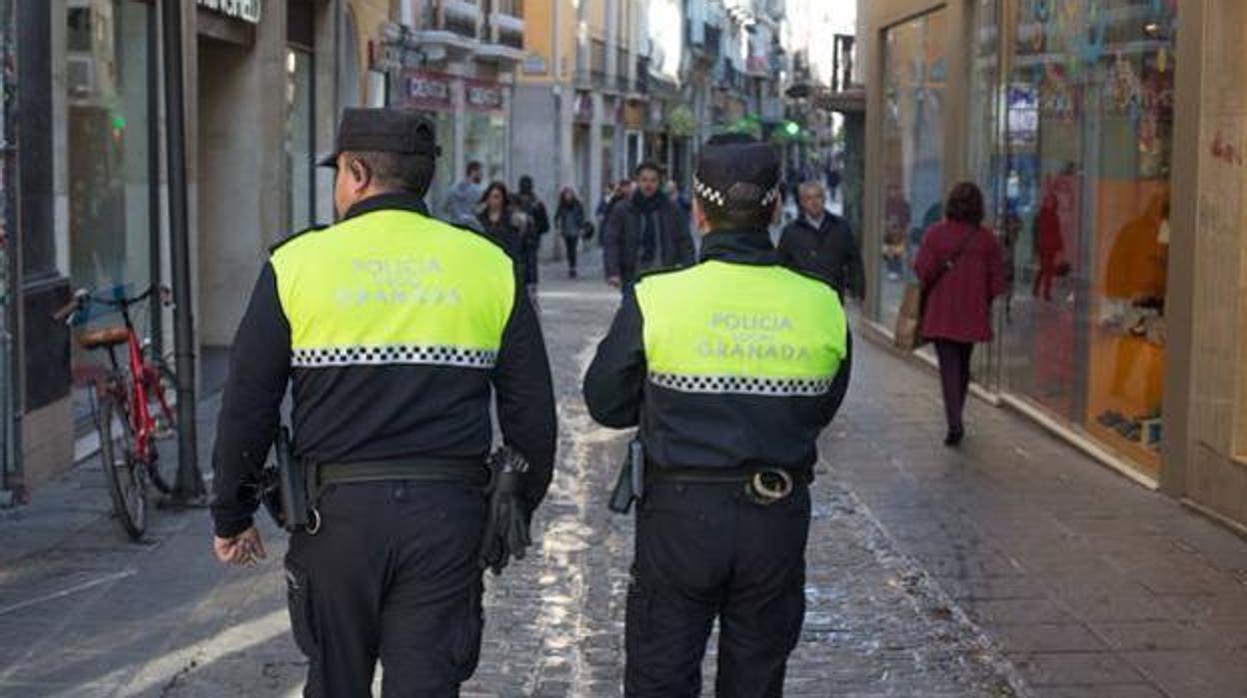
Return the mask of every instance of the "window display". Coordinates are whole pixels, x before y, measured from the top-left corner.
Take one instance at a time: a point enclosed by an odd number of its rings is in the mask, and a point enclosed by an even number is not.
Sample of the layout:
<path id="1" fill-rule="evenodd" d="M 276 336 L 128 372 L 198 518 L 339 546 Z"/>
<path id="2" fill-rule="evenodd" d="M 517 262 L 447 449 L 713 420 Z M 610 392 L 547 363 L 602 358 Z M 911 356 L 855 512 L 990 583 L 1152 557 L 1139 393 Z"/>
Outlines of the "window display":
<path id="1" fill-rule="evenodd" d="M 942 218 L 943 178 L 943 115 L 946 66 L 944 41 L 946 16 L 943 9 L 894 26 L 884 32 L 885 85 L 883 99 L 881 200 L 883 229 L 879 283 L 880 310 L 878 319 L 886 328 L 894 325 L 906 282 L 912 278 L 911 264 L 926 227 Z"/>
<path id="2" fill-rule="evenodd" d="M 1169 236 L 1169 179 L 1172 133 L 1176 4 L 1170 0 L 1142 4 L 1125 0 L 1072 0 L 1060 3 L 1020 0 L 1015 7 L 1011 68 L 1004 89 L 1004 189 L 1000 206 L 1014 273 L 1013 290 L 1007 306 L 1002 351 L 1003 387 L 1082 427 L 1154 476 L 1164 431 L 1161 411 L 1165 350 L 1165 305 Z"/>

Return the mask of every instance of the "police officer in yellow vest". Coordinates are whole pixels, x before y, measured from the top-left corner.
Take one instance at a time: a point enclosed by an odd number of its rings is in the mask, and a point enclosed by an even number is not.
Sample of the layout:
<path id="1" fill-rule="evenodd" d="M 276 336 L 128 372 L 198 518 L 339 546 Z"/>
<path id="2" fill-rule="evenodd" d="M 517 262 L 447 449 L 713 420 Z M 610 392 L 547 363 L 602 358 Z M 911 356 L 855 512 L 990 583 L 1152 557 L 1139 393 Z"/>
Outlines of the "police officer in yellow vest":
<path id="1" fill-rule="evenodd" d="M 490 406 L 493 397 L 504 441 L 529 461 L 522 496 L 530 513 L 543 497 L 550 480 L 555 444 L 555 413 L 550 371 L 538 321 L 506 252 L 481 235 L 430 219 L 423 200 L 435 171 L 436 146 L 432 124 L 413 113 L 378 109 L 346 109 L 334 158 L 337 225 L 296 235 L 274 248 L 258 279 L 235 339 L 213 457 L 215 550 L 222 562 L 244 564 L 265 554 L 253 521 L 259 472 L 278 428 L 280 406 L 289 381 L 292 387 L 293 450 L 298 461 L 316 470 L 319 486 L 314 525 L 292 535 L 285 565 L 292 630 L 309 663 L 305 696 L 352 697 L 369 695 L 377 660 L 382 663 L 384 696 L 454 696 L 476 668 L 482 629 L 482 574 L 477 559 L 486 515 L 486 460 L 492 441 Z"/>
<path id="2" fill-rule="evenodd" d="M 588 371 L 583 392 L 592 415 L 601 424 L 616 428 L 637 426 L 645 464 L 643 494 L 637 511 L 635 557 L 627 602 L 625 695 L 669 698 L 701 695 L 700 667 L 714 620 L 720 621 L 717 679 L 718 696 L 782 696 L 786 659 L 798 641 L 804 613 L 804 552 L 810 519 L 809 489 L 819 433 L 836 414 L 849 384 L 850 340 L 841 300 L 829 281 L 782 268 L 767 231 L 780 201 L 778 160 L 771 147 L 742 135 L 713 137 L 702 150 L 695 178 L 694 220 L 704 234 L 698 266 L 643 276 L 632 296 L 626 296 Z"/>

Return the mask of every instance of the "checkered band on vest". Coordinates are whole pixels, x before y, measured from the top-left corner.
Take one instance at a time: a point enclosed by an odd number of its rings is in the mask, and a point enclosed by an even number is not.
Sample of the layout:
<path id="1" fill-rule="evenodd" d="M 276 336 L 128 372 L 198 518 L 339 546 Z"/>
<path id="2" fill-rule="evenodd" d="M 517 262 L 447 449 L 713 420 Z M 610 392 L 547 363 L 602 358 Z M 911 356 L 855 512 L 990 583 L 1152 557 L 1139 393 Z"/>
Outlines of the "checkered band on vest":
<path id="1" fill-rule="evenodd" d="M 705 376 L 650 373 L 649 378 L 650 382 L 657 386 L 685 393 L 716 394 L 738 394 L 787 397 L 792 396 L 820 396 L 829 393 L 834 379 L 806 379 L 768 378 L 733 376 Z"/>
<path id="2" fill-rule="evenodd" d="M 497 351 L 441 346 L 388 345 L 377 346 L 340 347 L 319 349 L 295 349 L 292 353 L 292 366 L 298 368 L 312 368 L 369 365 L 394 365 L 413 364 L 483 369 L 493 368 L 497 358 Z"/>

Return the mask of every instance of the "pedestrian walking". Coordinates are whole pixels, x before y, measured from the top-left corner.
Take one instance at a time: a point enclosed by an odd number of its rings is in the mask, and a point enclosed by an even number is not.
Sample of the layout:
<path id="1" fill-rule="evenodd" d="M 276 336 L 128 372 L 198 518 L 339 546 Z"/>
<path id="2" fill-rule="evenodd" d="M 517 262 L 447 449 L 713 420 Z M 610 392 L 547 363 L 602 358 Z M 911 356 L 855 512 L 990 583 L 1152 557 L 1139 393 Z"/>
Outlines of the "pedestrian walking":
<path id="1" fill-rule="evenodd" d="M 475 227 L 478 202 L 482 194 L 481 184 L 483 177 L 482 163 L 474 160 L 467 164 L 464 178 L 453 187 L 447 196 L 443 205 L 443 215 L 445 221 L 465 227 Z"/>
<path id="2" fill-rule="evenodd" d="M 686 266 L 694 262 L 694 248 L 687 221 L 670 199 L 659 191 L 661 176 L 660 168 L 652 162 L 644 162 L 637 167 L 635 192 L 612 207 L 602 237 L 605 272 L 608 284 L 617 288 L 630 289 L 639 273 L 653 268 Z"/>
<path id="3" fill-rule="evenodd" d="M 805 606 L 805 549 L 810 520 L 809 489 L 819 433 L 836 414 L 848 385 L 851 347 L 846 318 L 837 293 L 827 282 L 782 267 L 767 230 L 779 201 L 779 160 L 771 147 L 740 133 L 712 137 L 702 150 L 694 184 L 694 219 L 703 235 L 701 263 L 689 268 L 648 273 L 624 297 L 608 335 L 601 343 L 585 377 L 584 394 L 593 419 L 610 428 L 640 427 L 630 454 L 629 482 L 640 481 L 634 561 L 627 599 L 625 693 L 628 697 L 700 697 L 701 664 L 715 618 L 720 624 L 716 693 L 721 696 L 781 696 L 787 659 L 799 640 Z"/>
<path id="4" fill-rule="evenodd" d="M 577 278 L 577 266 L 579 241 L 588 231 L 588 224 L 583 206 L 572 187 L 568 186 L 561 191 L 555 215 L 555 225 L 563 241 L 567 253 L 568 273 L 569 278 Z"/>
<path id="5" fill-rule="evenodd" d="M 822 276 L 830 281 L 842 296 L 863 300 L 865 291 L 865 276 L 860 247 L 847 222 L 826 210 L 827 198 L 822 184 L 816 180 L 801 184 L 799 191 L 801 213 L 798 218 L 784 228 L 778 246 L 781 261 L 792 268 Z"/>
<path id="6" fill-rule="evenodd" d="M 525 215 L 514 206 L 514 199 L 503 182 L 495 180 L 486 187 L 479 200 L 475 222 L 475 227 L 500 247 L 506 251 L 521 272 L 520 279 L 526 278 L 523 270 L 525 259 L 523 244 L 524 231 L 528 224 Z"/>
<path id="7" fill-rule="evenodd" d="M 615 205 L 631 196 L 634 190 L 634 182 L 629 179 L 621 179 L 612 186 L 608 181 L 604 187 L 603 199 L 599 204 L 595 213 L 601 230 L 605 230 L 606 224 Z"/>
<path id="8" fill-rule="evenodd" d="M 1002 248 L 993 232 L 982 226 L 984 207 L 981 190 L 973 182 L 962 182 L 953 187 L 947 199 L 944 220 L 933 225 L 926 231 L 913 268 L 924 290 L 924 311 L 920 328 L 921 335 L 933 342 L 938 356 L 948 430 L 944 444 L 956 447 L 964 437 L 963 412 L 970 381 L 971 359 L 975 343 L 992 341 L 993 333 L 990 310 L 993 300 L 1006 291 Z"/>
<path id="9" fill-rule="evenodd" d="M 535 510 L 550 482 L 556 434 L 552 383 L 539 323 L 505 253 L 482 235 L 431 219 L 422 200 L 435 173 L 436 144 L 433 123 L 411 112 L 385 109 L 346 109 L 338 133 L 334 203 L 340 222 L 328 228 L 297 235 L 276 246 L 264 265 L 235 338 L 214 451 L 214 551 L 224 564 L 251 564 L 265 554 L 254 520 L 262 464 L 278 430 L 279 410 L 288 382 L 293 383 L 292 470 L 309 479 L 310 524 L 292 534 L 285 564 L 290 619 L 296 644 L 309 660 L 305 696 L 368 696 L 377 660 L 383 664 L 383 696 L 451 696 L 476 670 L 482 631 L 482 553 L 489 550 L 486 459 L 491 445 L 491 401 L 505 442 L 528 461 L 519 490 L 527 516 Z"/>
<path id="10" fill-rule="evenodd" d="M 542 236 L 549 232 L 551 226 L 547 209 L 535 193 L 533 179 L 528 175 L 522 175 L 518 181 L 519 188 L 513 199 L 513 204 L 516 210 L 524 214 L 526 218 L 526 225 L 522 232 L 520 249 L 523 261 L 526 284 L 534 294 L 539 280 L 539 253 Z"/>
<path id="11" fill-rule="evenodd" d="M 678 181 L 673 179 L 668 181 L 666 189 L 667 194 L 671 200 L 686 218 L 691 218 L 691 201 L 686 194 Z"/>
<path id="12" fill-rule="evenodd" d="M 827 166 L 825 175 L 828 194 L 832 200 L 838 200 L 838 191 L 841 184 L 842 178 L 840 170 L 835 166 L 834 162 L 829 161 Z"/>

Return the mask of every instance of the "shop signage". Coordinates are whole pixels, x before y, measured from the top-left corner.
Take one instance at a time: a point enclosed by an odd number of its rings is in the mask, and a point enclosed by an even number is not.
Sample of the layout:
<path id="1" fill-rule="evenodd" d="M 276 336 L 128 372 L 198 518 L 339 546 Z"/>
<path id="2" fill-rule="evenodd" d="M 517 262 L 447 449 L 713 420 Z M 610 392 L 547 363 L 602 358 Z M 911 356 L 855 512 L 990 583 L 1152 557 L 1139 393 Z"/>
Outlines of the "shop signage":
<path id="1" fill-rule="evenodd" d="M 410 71 L 404 74 L 406 90 L 406 106 L 416 108 L 440 111 L 453 111 L 452 85 L 450 76 L 418 71 Z"/>
<path id="2" fill-rule="evenodd" d="M 497 111 L 503 109 L 503 88 L 500 84 L 471 80 L 465 80 L 465 105 L 468 110 L 477 111 Z"/>
<path id="3" fill-rule="evenodd" d="M 261 16 L 261 0 L 197 0 L 197 5 L 202 8 L 219 13 L 232 18 L 239 19 L 254 24 L 259 24 Z"/>

